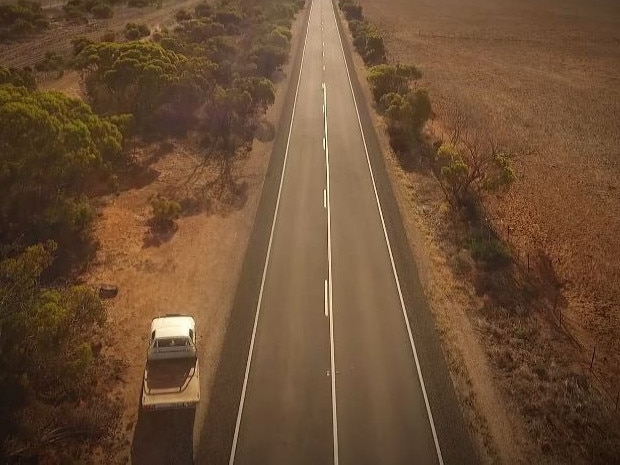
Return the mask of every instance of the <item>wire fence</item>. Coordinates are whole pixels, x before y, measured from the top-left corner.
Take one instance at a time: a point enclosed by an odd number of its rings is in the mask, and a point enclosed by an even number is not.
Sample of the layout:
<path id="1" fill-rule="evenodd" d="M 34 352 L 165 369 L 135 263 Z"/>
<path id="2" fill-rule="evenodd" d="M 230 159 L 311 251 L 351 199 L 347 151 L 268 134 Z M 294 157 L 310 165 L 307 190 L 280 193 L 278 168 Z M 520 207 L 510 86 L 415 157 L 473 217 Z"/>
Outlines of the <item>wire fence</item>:
<path id="1" fill-rule="evenodd" d="M 575 328 L 580 328 L 584 322 L 579 321 L 578 317 L 567 312 L 568 300 L 562 295 L 563 283 L 556 271 L 556 262 L 546 253 L 543 245 L 535 243 L 526 248 L 515 240 L 519 232 L 514 225 L 492 215 L 484 206 L 480 205 L 478 228 L 479 235 L 488 241 L 495 240 L 500 241 L 508 249 L 512 261 L 522 276 L 532 282 L 543 295 L 542 303 L 543 307 L 556 327 L 575 344 L 581 356 L 578 364 L 583 368 L 587 375 L 596 379 L 603 393 L 611 403 L 614 412 L 620 413 L 620 386 L 618 386 L 618 373 L 613 373 L 609 365 L 614 363 L 616 354 L 611 353 L 609 349 L 602 344 L 583 344 L 576 334 Z"/>

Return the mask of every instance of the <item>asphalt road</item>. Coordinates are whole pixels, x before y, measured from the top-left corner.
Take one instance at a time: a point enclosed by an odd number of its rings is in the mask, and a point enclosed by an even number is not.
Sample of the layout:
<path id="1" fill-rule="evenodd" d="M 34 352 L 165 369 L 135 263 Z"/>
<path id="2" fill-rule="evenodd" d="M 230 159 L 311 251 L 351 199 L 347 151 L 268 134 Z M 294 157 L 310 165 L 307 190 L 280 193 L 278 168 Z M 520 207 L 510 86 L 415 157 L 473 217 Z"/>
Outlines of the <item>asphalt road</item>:
<path id="1" fill-rule="evenodd" d="M 292 80 L 287 110 L 281 123 L 244 266 L 203 431 L 195 452 L 196 463 L 262 464 L 400 464 L 477 463 L 476 457 L 465 429 L 421 287 L 367 111 L 355 101 L 360 89 L 355 75 L 349 76 L 350 52 L 342 47 L 338 23 L 331 0 L 308 0 L 306 35 L 296 55 L 299 65 Z"/>

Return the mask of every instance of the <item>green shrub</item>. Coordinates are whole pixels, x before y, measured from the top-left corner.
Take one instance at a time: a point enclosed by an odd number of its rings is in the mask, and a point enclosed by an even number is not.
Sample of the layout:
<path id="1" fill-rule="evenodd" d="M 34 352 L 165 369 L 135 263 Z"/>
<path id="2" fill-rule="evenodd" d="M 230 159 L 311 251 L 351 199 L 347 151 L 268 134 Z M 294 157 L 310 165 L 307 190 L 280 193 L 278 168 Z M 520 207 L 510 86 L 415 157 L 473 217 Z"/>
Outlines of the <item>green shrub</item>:
<path id="1" fill-rule="evenodd" d="M 383 96 L 380 101 L 380 108 L 383 112 L 386 120 L 391 145 L 395 152 L 402 155 L 409 151 L 413 145 L 419 138 L 420 133 L 424 125 L 430 116 L 431 112 L 431 107 L 430 100 L 426 91 L 422 90 L 408 91 L 404 94 L 394 93 L 390 93 Z"/>
<path id="2" fill-rule="evenodd" d="M 85 36 L 79 36 L 77 37 L 76 37 L 71 40 L 73 53 L 74 56 L 78 55 L 86 46 L 90 45 L 95 42 L 91 39 Z"/>
<path id="3" fill-rule="evenodd" d="M 192 17 L 190 13 L 183 9 L 179 9 L 175 14 L 175 19 L 179 22 L 186 21 L 192 19 Z"/>
<path id="4" fill-rule="evenodd" d="M 367 78 L 370 84 L 372 92 L 376 102 L 379 102 L 384 95 L 391 93 L 405 94 L 408 90 L 410 81 L 420 78 L 421 74 L 415 66 L 396 64 L 398 65 L 379 64 L 370 68 Z"/>
<path id="5" fill-rule="evenodd" d="M 494 141 L 472 139 L 462 143 L 467 147 L 463 150 L 451 143 L 444 143 L 440 145 L 433 161 L 433 171 L 448 201 L 455 207 L 472 206 L 472 199 L 478 199 L 487 192 L 498 192 L 506 189 L 515 181 L 515 175 L 510 165 L 509 160 L 498 148 Z"/>
<path id="6" fill-rule="evenodd" d="M 150 35 L 150 31 L 149 27 L 145 24 L 127 23 L 124 32 L 124 36 L 129 40 L 137 40 L 141 38 L 146 37 Z"/>
<path id="7" fill-rule="evenodd" d="M 49 24 L 43 15 L 40 3 L 23 1 L 13 5 L 0 4 L 0 40 L 23 35 L 47 28 Z"/>
<path id="8" fill-rule="evenodd" d="M 34 30 L 34 25 L 30 22 L 21 18 L 17 18 L 13 23 L 10 28 L 11 33 L 16 36 L 28 34 Z"/>
<path id="9" fill-rule="evenodd" d="M 242 13 L 236 9 L 231 7 L 222 7 L 215 12 L 215 21 L 220 23 L 226 26 L 233 25 L 239 25 L 243 19 Z"/>
<path id="10" fill-rule="evenodd" d="M 340 4 L 340 6 L 345 15 L 346 21 L 357 20 L 363 20 L 362 6 L 350 0 L 346 0 Z"/>
<path id="11" fill-rule="evenodd" d="M 97 3 L 92 7 L 90 11 L 94 17 L 99 19 L 110 18 L 113 16 L 113 11 L 109 4 L 101 3 Z"/>
<path id="12" fill-rule="evenodd" d="M 21 86 L 31 90 L 36 90 L 36 80 L 31 68 L 25 68 L 21 69 L 13 68 L 7 68 L 0 66 L 0 85 L 5 84 L 11 84 L 15 86 Z"/>
<path id="13" fill-rule="evenodd" d="M 489 238 L 485 238 L 484 235 L 477 234 L 470 237 L 468 244 L 468 247 L 473 258 L 477 261 L 482 262 L 487 266 L 491 268 L 497 268 L 508 265 L 511 261 L 511 254 L 509 249 L 505 243 L 500 240 L 493 237 Z"/>
<path id="14" fill-rule="evenodd" d="M 195 7 L 194 12 L 197 18 L 205 18 L 209 17 L 213 15 L 213 7 L 208 3 L 205 2 L 201 3 Z"/>
<path id="15" fill-rule="evenodd" d="M 174 225 L 174 221 L 179 218 L 182 212 L 182 207 L 178 202 L 159 195 L 151 199 L 150 203 L 152 210 L 152 223 L 156 228 L 164 230 L 171 229 Z"/>
<path id="16" fill-rule="evenodd" d="M 43 59 L 35 64 L 35 70 L 40 72 L 51 71 L 60 71 L 64 69 L 64 61 L 63 57 L 55 52 L 49 51 L 45 53 L 45 54 Z"/>
<path id="17" fill-rule="evenodd" d="M 37 29 L 41 30 L 46 29 L 49 27 L 49 21 L 45 18 L 40 17 L 42 18 L 38 18 L 34 21 L 34 25 Z"/>
<path id="18" fill-rule="evenodd" d="M 364 62 L 368 65 L 377 65 L 386 62 L 386 52 L 383 37 L 376 31 L 371 31 L 366 35 L 365 46 L 362 55 Z"/>
<path id="19" fill-rule="evenodd" d="M 154 2 L 151 0 L 129 0 L 127 4 L 128 4 L 129 7 L 139 8 L 143 8 L 148 6 Z"/>
<path id="20" fill-rule="evenodd" d="M 117 41 L 116 40 L 116 33 L 113 31 L 106 31 L 101 37 L 101 42 L 105 42 L 109 43 Z"/>
<path id="21" fill-rule="evenodd" d="M 72 20 L 84 20 L 84 13 L 82 9 L 78 6 L 68 3 L 63 6 L 63 11 L 66 18 Z"/>

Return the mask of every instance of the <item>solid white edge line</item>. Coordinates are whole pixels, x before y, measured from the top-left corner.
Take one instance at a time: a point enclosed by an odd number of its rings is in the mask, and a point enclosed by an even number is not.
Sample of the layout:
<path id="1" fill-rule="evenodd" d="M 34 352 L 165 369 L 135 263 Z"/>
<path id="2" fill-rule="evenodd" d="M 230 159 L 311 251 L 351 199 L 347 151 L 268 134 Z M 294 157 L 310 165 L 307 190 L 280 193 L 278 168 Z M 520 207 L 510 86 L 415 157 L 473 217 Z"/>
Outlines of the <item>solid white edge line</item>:
<path id="1" fill-rule="evenodd" d="M 326 189 L 324 189 L 323 192 L 323 204 L 325 209 L 327 208 L 326 199 Z"/>
<path id="2" fill-rule="evenodd" d="M 239 405 L 229 463 L 229 465 L 234 465 L 236 451 L 238 440 L 241 421 L 245 399 L 254 346 L 264 287 L 274 233 L 279 207 L 284 177 L 285 174 L 291 135 L 294 119 L 297 100 L 303 68 L 305 52 L 312 13 L 314 3 L 312 1 L 308 18 L 308 24 L 302 52 L 299 75 L 296 89 L 286 147 L 278 193 L 268 246 L 262 277 L 260 289 L 248 355 L 241 396 Z"/>
<path id="3" fill-rule="evenodd" d="M 333 300 L 332 265 L 331 223 L 330 190 L 329 150 L 328 137 L 327 112 L 326 85 L 323 82 L 323 95 L 325 112 L 324 117 L 324 126 L 326 145 L 325 153 L 326 169 L 326 188 L 327 210 L 327 228 L 328 250 L 328 283 L 329 305 L 329 321 L 330 343 L 330 358 L 331 380 L 332 410 L 334 465 L 339 465 L 338 427 L 337 416 L 336 387 L 335 350 L 334 337 Z"/>
<path id="4" fill-rule="evenodd" d="M 324 282 L 324 307 L 324 313 L 326 317 L 327 317 L 329 313 L 328 308 L 329 305 L 328 300 L 328 283 L 326 279 Z"/>
<path id="5" fill-rule="evenodd" d="M 405 322 L 412 351 L 414 358 L 419 379 L 431 428 L 437 455 L 440 465 L 444 464 L 442 455 L 426 390 L 413 337 L 409 320 L 407 316 L 405 305 L 389 239 L 381 206 L 378 195 L 374 176 L 368 153 L 367 145 L 362 126 L 357 103 L 352 85 L 351 79 L 340 32 L 337 27 L 341 49 L 350 86 L 351 93 L 356 111 L 360 132 L 362 136 L 363 143 L 378 209 L 380 214 L 384 235 L 390 258 L 392 269 L 398 292 L 402 311 Z M 336 13 L 332 2 L 332 11 L 334 16 L 334 20 L 337 26 Z"/>

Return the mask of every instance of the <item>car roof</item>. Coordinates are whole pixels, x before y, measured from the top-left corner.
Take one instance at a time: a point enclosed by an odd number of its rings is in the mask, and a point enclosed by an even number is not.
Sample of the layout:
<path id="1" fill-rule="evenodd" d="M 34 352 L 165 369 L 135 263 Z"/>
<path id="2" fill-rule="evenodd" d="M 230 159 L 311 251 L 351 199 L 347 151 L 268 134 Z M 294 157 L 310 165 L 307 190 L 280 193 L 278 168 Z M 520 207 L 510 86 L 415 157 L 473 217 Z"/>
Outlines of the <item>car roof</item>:
<path id="1" fill-rule="evenodd" d="M 189 331 L 195 331 L 195 321 L 191 316 L 179 315 L 173 315 L 171 316 L 166 316 L 153 319 L 151 326 L 151 333 L 155 332 L 157 338 L 168 337 L 174 337 L 185 336 L 189 337 Z"/>

